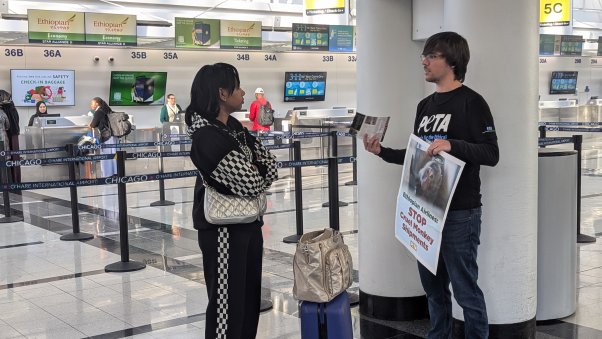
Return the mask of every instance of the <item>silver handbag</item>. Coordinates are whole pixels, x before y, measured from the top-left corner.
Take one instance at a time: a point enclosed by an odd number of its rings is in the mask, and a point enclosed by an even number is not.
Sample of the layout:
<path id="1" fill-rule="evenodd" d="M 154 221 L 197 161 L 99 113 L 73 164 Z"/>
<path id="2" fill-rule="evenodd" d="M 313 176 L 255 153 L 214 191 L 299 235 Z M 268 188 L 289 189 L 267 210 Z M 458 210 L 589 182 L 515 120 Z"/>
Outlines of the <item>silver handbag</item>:
<path id="1" fill-rule="evenodd" d="M 352 283 L 352 260 L 348 247 L 344 244 L 342 235 L 334 229 L 328 228 L 321 231 L 309 232 L 300 237 L 293 260 L 293 268 L 294 278 L 293 295 L 298 300 L 309 301 L 318 303 L 329 302 L 349 287 Z"/>
<path id="2" fill-rule="evenodd" d="M 239 224 L 244 224 L 253 222 L 259 219 L 265 212 L 267 207 L 266 194 L 262 193 L 255 197 L 243 197 L 235 195 L 225 195 L 218 192 L 209 185 L 205 185 L 204 204 L 204 210 L 205 218 L 209 223 L 218 225 Z"/>

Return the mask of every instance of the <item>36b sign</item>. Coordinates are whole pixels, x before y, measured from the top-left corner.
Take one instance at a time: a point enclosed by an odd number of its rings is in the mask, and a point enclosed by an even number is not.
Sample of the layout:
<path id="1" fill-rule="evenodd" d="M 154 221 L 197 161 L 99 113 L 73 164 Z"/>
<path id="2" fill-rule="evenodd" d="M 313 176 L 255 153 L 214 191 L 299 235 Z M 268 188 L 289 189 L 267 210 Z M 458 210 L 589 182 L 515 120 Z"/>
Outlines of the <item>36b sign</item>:
<path id="1" fill-rule="evenodd" d="M 571 13 L 571 0 L 540 0 L 540 27 L 555 26 L 566 26 L 570 25 Z"/>

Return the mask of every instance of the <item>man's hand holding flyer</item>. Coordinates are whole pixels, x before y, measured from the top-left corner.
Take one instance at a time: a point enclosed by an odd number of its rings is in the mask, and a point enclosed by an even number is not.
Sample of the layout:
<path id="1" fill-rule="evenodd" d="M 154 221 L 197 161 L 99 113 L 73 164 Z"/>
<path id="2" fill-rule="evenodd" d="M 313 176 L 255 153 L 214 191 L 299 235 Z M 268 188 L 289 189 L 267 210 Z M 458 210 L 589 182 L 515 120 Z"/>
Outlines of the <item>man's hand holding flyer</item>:
<path id="1" fill-rule="evenodd" d="M 382 142 L 387 129 L 390 117 L 379 117 L 367 116 L 361 113 L 357 112 L 350 128 L 350 133 L 361 139 L 367 134 L 369 139 L 376 135 L 380 136 L 379 140 Z"/>

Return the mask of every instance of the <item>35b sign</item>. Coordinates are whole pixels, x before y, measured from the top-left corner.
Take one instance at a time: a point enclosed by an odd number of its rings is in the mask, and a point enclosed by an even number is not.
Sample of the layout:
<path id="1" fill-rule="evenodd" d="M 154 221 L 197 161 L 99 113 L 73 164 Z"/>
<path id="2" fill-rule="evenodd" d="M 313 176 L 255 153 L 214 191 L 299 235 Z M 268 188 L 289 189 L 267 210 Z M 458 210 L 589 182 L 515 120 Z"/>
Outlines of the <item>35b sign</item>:
<path id="1" fill-rule="evenodd" d="M 540 0 L 540 26 L 546 27 L 547 26 L 566 26 L 570 25 L 571 11 L 571 4 L 570 0 Z"/>

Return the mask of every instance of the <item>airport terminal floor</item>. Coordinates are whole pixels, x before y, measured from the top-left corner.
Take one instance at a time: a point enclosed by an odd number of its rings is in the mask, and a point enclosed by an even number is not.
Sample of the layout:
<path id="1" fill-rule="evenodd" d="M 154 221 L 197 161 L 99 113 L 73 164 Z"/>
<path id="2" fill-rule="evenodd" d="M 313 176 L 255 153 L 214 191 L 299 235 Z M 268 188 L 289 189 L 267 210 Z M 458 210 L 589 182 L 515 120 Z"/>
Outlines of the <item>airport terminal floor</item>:
<path id="1" fill-rule="evenodd" d="M 70 193 L 68 188 L 24 191 L 20 194 L 10 193 L 10 199 L 14 214 L 23 214 L 24 222 L 0 224 L 0 338 L 203 338 L 206 298 L 201 255 L 191 220 L 194 178 L 166 180 L 166 198 L 177 203 L 173 206 L 149 207 L 150 203 L 159 199 L 156 182 L 132 183 L 127 186 L 130 258 L 148 264 L 145 269 L 127 273 L 105 273 L 104 266 L 120 260 L 117 191 L 116 185 L 78 187 L 81 231 L 94 234 L 94 239 L 84 242 L 59 241 L 60 235 L 71 231 Z M 296 246 L 281 242 L 284 237 L 295 233 L 294 183 L 289 170 L 280 170 L 282 178 L 270 189 L 269 208 L 263 229 L 265 251 L 263 265 L 262 296 L 272 300 L 273 308 L 261 314 L 257 338 L 301 338 L 297 303 L 292 297 L 292 256 Z M 578 287 L 578 307 L 575 314 L 565 319 L 537 324 L 537 338 L 602 338 L 602 202 L 602 175 L 583 175 L 582 231 L 590 235 L 598 234 L 598 242 L 579 246 Z M 308 167 L 303 170 L 304 219 L 305 231 L 325 228 L 328 222 L 328 209 L 321 204 L 328 200 L 326 167 Z M 428 320 L 408 322 L 392 322 L 376 320 L 359 315 L 358 307 L 352 307 L 354 338 L 424 338 L 428 327 Z M 358 196 L 357 187 L 343 185 L 351 179 L 351 166 L 345 165 L 340 167 L 340 200 L 350 204 L 340 208 L 341 230 L 350 249 L 357 269 L 357 249 L 358 231 L 357 204 L 371 202 Z M 358 292 L 359 286 L 356 273 L 351 291 Z"/>

